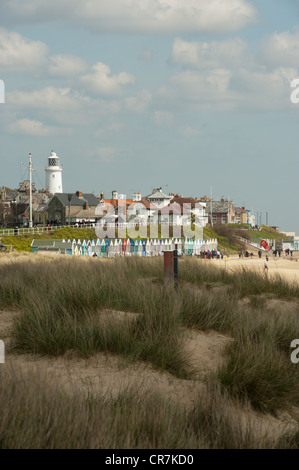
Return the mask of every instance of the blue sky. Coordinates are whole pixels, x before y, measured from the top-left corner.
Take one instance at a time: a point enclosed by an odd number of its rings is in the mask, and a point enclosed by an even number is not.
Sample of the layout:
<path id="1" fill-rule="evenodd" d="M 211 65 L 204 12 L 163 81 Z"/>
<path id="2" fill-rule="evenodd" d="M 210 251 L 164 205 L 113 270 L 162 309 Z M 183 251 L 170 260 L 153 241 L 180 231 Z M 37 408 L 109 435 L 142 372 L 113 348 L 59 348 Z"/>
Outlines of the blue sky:
<path id="1" fill-rule="evenodd" d="M 175 192 L 187 196 L 209 195 L 211 186 L 214 198 L 229 197 L 238 205 L 244 205 L 255 212 L 268 212 L 270 225 L 279 225 L 280 229 L 299 232 L 298 191 L 298 120 L 299 104 L 290 103 L 291 81 L 299 76 L 299 0 L 208 0 L 59 0 L 2 0 L 0 4 L 0 77 L 6 85 L 6 103 L 0 105 L 0 151 L 2 166 L 0 184 L 15 188 L 25 174 L 20 162 L 26 162 L 30 151 L 36 171 L 36 187 L 45 187 L 45 163 L 52 149 L 60 156 L 63 167 L 63 185 L 65 191 L 92 191 L 98 194 L 103 190 L 108 198 L 114 188 L 130 197 L 138 189 L 145 196 L 155 187 L 162 186 L 165 192 Z"/>

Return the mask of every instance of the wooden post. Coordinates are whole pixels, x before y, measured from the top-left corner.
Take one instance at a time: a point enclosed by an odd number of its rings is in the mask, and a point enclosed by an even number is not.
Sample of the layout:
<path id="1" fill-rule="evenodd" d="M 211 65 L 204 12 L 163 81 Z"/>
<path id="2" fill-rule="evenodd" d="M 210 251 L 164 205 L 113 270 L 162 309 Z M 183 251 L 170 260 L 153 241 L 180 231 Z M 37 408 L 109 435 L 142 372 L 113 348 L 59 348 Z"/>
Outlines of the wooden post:
<path id="1" fill-rule="evenodd" d="M 174 251 L 164 251 L 164 284 L 166 285 L 170 285 L 174 283 Z"/>
<path id="2" fill-rule="evenodd" d="M 164 251 L 164 284 L 167 285 L 173 285 L 176 291 L 178 288 L 178 254 L 177 245 L 175 245 L 175 250 L 171 251 Z"/>

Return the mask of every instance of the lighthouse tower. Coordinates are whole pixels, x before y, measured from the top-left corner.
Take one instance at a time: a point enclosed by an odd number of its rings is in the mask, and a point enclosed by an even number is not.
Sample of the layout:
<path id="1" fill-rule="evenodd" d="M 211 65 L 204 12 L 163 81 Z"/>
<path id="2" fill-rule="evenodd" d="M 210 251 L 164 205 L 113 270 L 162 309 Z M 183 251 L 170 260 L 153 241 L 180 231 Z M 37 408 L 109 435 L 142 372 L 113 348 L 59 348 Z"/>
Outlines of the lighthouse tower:
<path id="1" fill-rule="evenodd" d="M 46 174 L 46 189 L 48 189 L 51 194 L 59 193 L 63 193 L 62 184 L 62 168 L 60 165 L 60 159 L 52 149 L 51 156 L 48 157 L 48 167 L 45 168 Z"/>

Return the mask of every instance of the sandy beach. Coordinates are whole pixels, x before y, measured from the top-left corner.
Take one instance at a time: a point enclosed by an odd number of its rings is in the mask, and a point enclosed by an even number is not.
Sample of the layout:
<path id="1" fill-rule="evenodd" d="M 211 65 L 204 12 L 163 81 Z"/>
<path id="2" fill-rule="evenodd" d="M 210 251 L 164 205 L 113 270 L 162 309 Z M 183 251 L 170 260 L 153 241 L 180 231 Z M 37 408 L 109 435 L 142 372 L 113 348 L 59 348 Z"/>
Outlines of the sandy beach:
<path id="1" fill-rule="evenodd" d="M 289 258 L 281 257 L 282 258 L 269 256 L 268 267 L 268 276 L 274 276 L 278 274 L 290 282 L 294 282 L 299 283 L 299 263 L 297 258 L 287 257 Z M 221 267 L 226 266 L 226 269 L 233 272 L 241 268 L 252 270 L 264 274 L 265 270 L 264 266 L 265 260 L 265 255 L 260 260 L 257 255 L 252 258 L 241 258 L 237 255 L 233 255 L 228 257 L 227 261 L 214 259 L 206 262 L 210 262 Z"/>
<path id="2" fill-rule="evenodd" d="M 268 275 L 271 276 L 278 274 L 282 276 L 290 282 L 294 282 L 299 283 L 299 256 L 295 253 L 293 257 L 285 257 L 284 255 L 280 257 L 269 256 L 268 267 Z M 264 266 L 265 260 L 265 253 L 260 260 L 256 254 L 251 258 L 239 258 L 238 254 L 228 256 L 227 261 L 219 259 L 206 260 L 203 262 L 212 264 L 221 268 L 225 267 L 228 270 L 232 272 L 239 270 L 238 269 L 243 268 L 256 271 L 264 274 L 265 270 Z M 40 255 L 28 253 L 23 253 L 13 252 L 11 253 L 0 254 L 0 264 L 20 261 L 24 262 L 29 261 L 38 261 L 43 260 L 48 262 L 55 258 L 57 259 L 61 256 L 67 256 L 65 255 Z M 88 257 L 81 257 L 82 261 L 87 261 Z M 100 262 L 102 262 L 106 259 L 101 259 Z"/>

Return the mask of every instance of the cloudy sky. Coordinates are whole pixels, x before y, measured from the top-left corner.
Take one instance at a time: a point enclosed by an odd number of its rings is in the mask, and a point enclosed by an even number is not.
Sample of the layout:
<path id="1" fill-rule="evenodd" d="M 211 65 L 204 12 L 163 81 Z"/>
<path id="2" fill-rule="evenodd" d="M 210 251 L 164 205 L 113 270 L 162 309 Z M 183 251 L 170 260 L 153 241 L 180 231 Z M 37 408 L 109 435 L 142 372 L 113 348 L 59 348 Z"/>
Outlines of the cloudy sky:
<path id="1" fill-rule="evenodd" d="M 298 137 L 299 105 L 291 102 L 291 83 L 299 74 L 299 0 L 50 0 L 0 0 L 0 78 L 6 83 L 5 104 L 0 104 L 0 137 L 1 173 L 0 184 L 15 188 L 26 173 L 24 163 L 28 163 L 28 153 L 32 153 L 37 188 L 45 187 L 45 165 L 52 149 L 62 158 L 64 190 L 69 192 L 79 190 L 99 194 L 103 188 L 106 198 L 115 189 L 131 198 L 133 190 L 149 194 L 153 188 L 161 186 L 166 193 L 176 192 L 186 196 L 208 196 L 212 188 L 213 198 L 229 197 L 238 205 L 244 205 L 255 212 L 268 213 L 269 223 L 299 234 L 299 141 Z"/>

